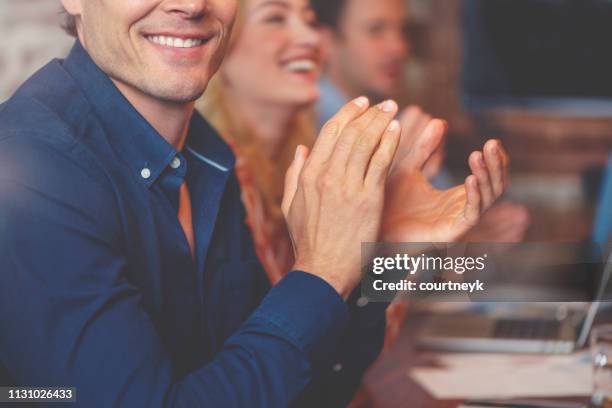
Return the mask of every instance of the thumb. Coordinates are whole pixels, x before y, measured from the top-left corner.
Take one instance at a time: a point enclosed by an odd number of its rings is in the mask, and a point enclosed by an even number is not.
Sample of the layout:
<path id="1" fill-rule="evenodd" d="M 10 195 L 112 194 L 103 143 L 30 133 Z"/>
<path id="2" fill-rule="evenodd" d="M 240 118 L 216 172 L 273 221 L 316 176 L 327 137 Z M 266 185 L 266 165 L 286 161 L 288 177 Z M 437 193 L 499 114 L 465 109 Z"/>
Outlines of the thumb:
<path id="1" fill-rule="evenodd" d="M 445 121 L 438 119 L 432 119 L 427 125 L 423 131 L 418 136 L 411 150 L 409 160 L 405 161 L 411 168 L 410 170 L 422 171 L 427 162 L 440 146 L 446 136 L 447 125 Z"/>
<path id="2" fill-rule="evenodd" d="M 295 195 L 298 188 L 299 177 L 309 154 L 309 149 L 302 145 L 298 145 L 296 151 L 294 160 L 286 172 L 283 198 L 281 207 L 285 218 L 287 218 Z"/>

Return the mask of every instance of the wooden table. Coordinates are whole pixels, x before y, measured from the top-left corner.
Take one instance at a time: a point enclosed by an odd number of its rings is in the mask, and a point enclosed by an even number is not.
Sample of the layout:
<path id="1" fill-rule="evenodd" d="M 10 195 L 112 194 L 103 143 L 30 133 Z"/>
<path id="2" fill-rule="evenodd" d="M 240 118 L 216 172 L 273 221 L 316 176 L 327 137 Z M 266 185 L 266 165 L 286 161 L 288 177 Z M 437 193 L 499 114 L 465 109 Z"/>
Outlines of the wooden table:
<path id="1" fill-rule="evenodd" d="M 416 335 L 426 316 L 422 314 L 413 314 L 408 316 L 397 341 L 390 349 L 383 353 L 376 363 L 368 370 L 363 381 L 363 389 L 367 396 L 368 401 L 356 406 L 360 408 L 370 407 L 381 408 L 454 408 L 464 401 L 456 400 L 437 400 L 428 393 L 408 375 L 410 369 L 419 366 L 430 366 L 435 365 L 435 361 L 428 361 L 425 353 L 418 351 L 415 345 Z M 589 399 L 568 399 L 568 401 L 587 403 Z"/>

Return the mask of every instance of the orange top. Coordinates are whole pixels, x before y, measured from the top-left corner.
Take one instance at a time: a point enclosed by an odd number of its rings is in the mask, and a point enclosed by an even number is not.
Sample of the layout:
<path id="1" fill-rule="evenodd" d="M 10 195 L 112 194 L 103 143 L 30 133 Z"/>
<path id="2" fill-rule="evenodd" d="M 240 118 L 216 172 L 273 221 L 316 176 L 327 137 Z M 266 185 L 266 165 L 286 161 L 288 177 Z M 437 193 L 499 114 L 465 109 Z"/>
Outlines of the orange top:
<path id="1" fill-rule="evenodd" d="M 190 196 L 186 182 L 183 182 L 180 187 L 179 192 L 179 201 L 178 218 L 185 234 L 186 239 L 189 245 L 192 258 L 195 259 L 194 236 L 192 218 L 192 212 Z"/>

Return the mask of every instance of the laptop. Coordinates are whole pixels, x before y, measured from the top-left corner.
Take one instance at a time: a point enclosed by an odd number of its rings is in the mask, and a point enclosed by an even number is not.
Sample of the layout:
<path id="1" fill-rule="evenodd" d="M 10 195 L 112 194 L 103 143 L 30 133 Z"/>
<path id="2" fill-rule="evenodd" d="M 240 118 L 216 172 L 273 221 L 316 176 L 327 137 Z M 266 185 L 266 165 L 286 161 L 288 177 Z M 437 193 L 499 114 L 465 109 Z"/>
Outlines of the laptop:
<path id="1" fill-rule="evenodd" d="M 492 352 L 527 353 L 570 353 L 585 346 L 596 315 L 599 309 L 612 272 L 612 254 L 609 255 L 601 278 L 595 300 L 590 303 L 587 313 L 579 315 L 570 313 L 563 319 L 551 318 L 535 318 L 519 317 L 515 318 L 486 316 L 481 314 L 457 314 L 435 315 L 425 323 L 417 338 L 417 345 L 422 348 L 440 351 L 463 352 Z"/>

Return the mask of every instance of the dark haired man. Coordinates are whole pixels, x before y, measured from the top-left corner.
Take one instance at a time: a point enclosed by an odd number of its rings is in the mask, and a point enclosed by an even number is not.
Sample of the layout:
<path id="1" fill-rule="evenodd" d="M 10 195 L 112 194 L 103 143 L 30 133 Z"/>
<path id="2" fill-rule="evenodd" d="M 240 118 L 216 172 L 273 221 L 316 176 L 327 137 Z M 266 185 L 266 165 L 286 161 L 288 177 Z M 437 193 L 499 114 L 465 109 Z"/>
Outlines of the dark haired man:
<path id="1" fill-rule="evenodd" d="M 310 0 L 321 24 L 326 46 L 326 67 L 325 74 L 320 82 L 321 94 L 318 109 L 320 125 L 326 122 L 339 107 L 355 96 L 364 94 L 376 101 L 396 96 L 403 84 L 404 71 L 409 57 L 410 45 L 407 31 L 409 15 L 406 0 Z M 522 240 L 529 223 L 528 209 L 522 205 L 506 201 L 493 207 L 485 216 L 480 224 L 465 238 L 473 241 L 514 242 Z M 397 157 L 403 156 L 416 134 L 431 120 L 431 116 L 415 105 L 404 109 L 400 117 L 403 129 L 402 142 Z M 445 189 L 454 185 L 452 174 L 443 167 L 444 147 L 443 141 L 422 171 L 430 179 L 435 187 Z"/>
<path id="2" fill-rule="evenodd" d="M 78 40 L 67 59 L 53 61 L 32 77 L 0 109 L 0 369 L 3 385 L 76 387 L 77 406 L 168 407 L 276 407 L 293 403 L 308 406 L 342 405 L 351 394 L 366 366 L 374 359 L 380 347 L 384 325 L 384 304 L 357 308 L 352 293 L 360 279 L 360 242 L 375 241 L 381 234 L 386 179 L 399 139 L 396 104 L 390 101 L 371 107 L 365 97 L 346 104 L 324 129 L 310 155 L 300 148 L 288 173 L 283 204 L 296 255 L 295 270 L 270 291 L 255 255 L 233 171 L 234 156 L 192 107 L 222 61 L 236 11 L 235 0 L 61 0 L 74 23 Z M 475 222 L 488 205 L 480 200 L 483 189 L 503 192 L 507 158 L 501 147 L 493 141 L 495 166 L 489 168 L 490 183 L 479 185 L 473 177 L 459 199 L 460 213 L 452 214 L 450 228 L 455 234 Z M 439 227 L 440 236 L 447 237 L 448 229 Z"/>
<path id="3" fill-rule="evenodd" d="M 366 95 L 374 99 L 383 99 L 396 94 L 400 88 L 405 67 L 409 53 L 409 45 L 407 38 L 408 15 L 405 0 L 312 0 L 313 7 L 323 28 L 326 45 L 326 74 L 322 82 L 322 95 L 320 108 L 323 123 L 338 103 L 342 104 L 351 95 Z"/>

